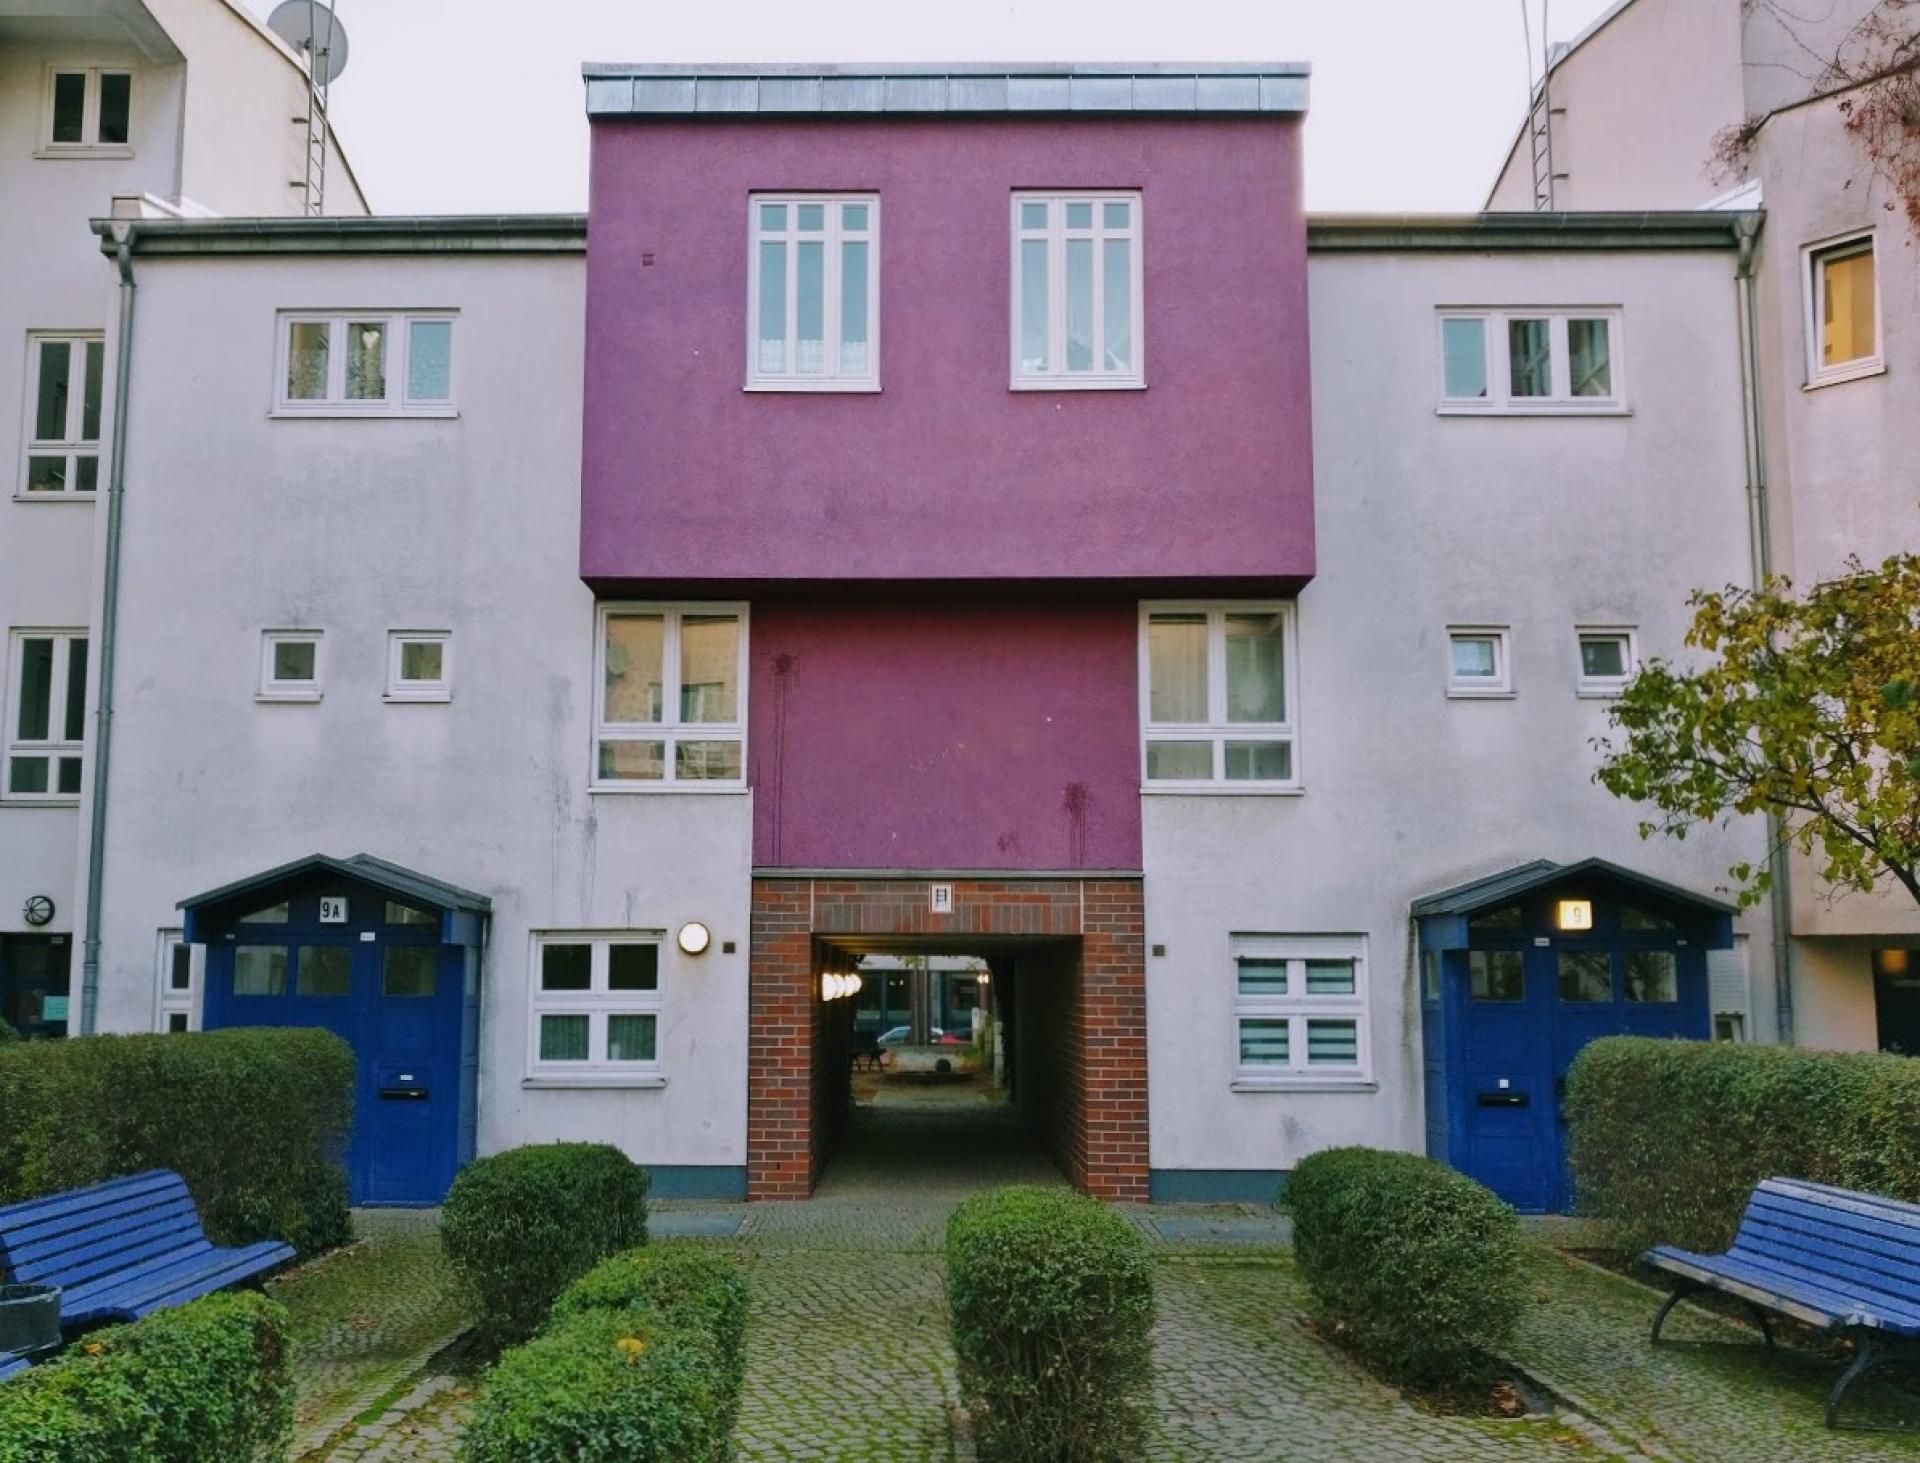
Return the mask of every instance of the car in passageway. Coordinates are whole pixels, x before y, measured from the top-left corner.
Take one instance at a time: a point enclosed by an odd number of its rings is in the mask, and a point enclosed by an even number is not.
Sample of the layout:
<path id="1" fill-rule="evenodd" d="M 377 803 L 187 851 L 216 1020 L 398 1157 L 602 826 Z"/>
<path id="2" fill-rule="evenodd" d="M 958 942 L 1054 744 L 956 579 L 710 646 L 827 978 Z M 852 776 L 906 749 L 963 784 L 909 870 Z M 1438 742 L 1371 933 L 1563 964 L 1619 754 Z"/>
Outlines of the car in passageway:
<path id="1" fill-rule="evenodd" d="M 878 1036 L 877 1044 L 883 1047 L 911 1045 L 911 1028 L 905 1024 L 889 1028 Z M 941 1045 L 967 1045 L 967 1039 L 956 1034 L 952 1034 L 939 1027 L 930 1027 L 928 1044 Z"/>

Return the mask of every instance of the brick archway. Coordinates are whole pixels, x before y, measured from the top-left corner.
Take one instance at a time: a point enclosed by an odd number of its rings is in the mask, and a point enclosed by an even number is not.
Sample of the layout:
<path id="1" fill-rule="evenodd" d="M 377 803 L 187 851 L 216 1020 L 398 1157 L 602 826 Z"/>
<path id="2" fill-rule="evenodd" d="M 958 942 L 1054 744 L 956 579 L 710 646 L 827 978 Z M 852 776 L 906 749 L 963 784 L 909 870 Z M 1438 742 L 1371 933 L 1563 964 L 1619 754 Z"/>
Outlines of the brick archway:
<path id="1" fill-rule="evenodd" d="M 840 936 L 1028 940 L 1071 952 L 1057 976 L 1066 983 L 1053 1122 L 1047 1135 L 1070 1179 L 1085 1192 L 1110 1200 L 1146 1200 L 1148 1160 L 1143 890 L 1137 877 L 952 879 L 953 912 L 933 913 L 928 882 L 921 879 L 783 876 L 754 878 L 749 975 L 748 1197 L 753 1200 L 807 1197 L 825 1160 L 843 1089 L 837 1065 L 845 1060 L 830 1037 L 827 1005 L 818 997 L 819 942 Z"/>

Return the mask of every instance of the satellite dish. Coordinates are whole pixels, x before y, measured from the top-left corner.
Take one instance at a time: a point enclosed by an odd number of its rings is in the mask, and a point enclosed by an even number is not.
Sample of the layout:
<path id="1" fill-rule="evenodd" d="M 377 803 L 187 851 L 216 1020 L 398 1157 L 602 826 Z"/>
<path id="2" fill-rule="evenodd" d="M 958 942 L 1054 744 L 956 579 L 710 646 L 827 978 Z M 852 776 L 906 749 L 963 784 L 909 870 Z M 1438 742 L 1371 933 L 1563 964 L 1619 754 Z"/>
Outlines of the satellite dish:
<path id="1" fill-rule="evenodd" d="M 267 26 L 290 47 L 307 57 L 311 74 L 316 85 L 324 89 L 344 71 L 348 57 L 348 39 L 345 29 L 332 9 L 316 0 L 282 0 L 268 17 Z"/>

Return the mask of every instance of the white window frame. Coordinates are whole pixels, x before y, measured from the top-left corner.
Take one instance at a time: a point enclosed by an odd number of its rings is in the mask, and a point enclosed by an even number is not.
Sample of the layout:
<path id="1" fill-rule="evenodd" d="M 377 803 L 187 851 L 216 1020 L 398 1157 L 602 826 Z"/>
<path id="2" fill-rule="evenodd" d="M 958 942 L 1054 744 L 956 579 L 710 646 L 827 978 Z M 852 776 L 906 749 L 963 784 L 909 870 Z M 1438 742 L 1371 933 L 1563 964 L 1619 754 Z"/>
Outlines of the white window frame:
<path id="1" fill-rule="evenodd" d="M 322 700 L 325 675 L 325 639 L 323 631 L 306 629 L 270 629 L 262 632 L 258 690 L 255 700 L 270 702 L 313 703 Z M 278 680 L 274 674 L 274 648 L 284 643 L 311 643 L 314 647 L 314 674 L 311 681 Z"/>
<path id="2" fill-rule="evenodd" d="M 765 193 L 748 194 L 748 277 L 745 390 L 773 392 L 877 392 L 880 388 L 880 199 L 878 193 Z M 797 242 L 820 241 L 824 246 L 822 316 L 827 370 L 803 374 L 796 369 L 772 373 L 760 370 L 758 329 L 761 285 L 760 243 L 777 239 L 787 244 L 786 339 L 789 355 L 797 353 Z M 869 369 L 863 373 L 843 371 L 841 364 L 842 284 L 842 243 L 849 238 L 868 242 L 867 316 Z M 802 205 L 822 205 L 825 225 L 818 234 L 798 231 L 796 209 Z M 868 209 L 868 229 L 849 234 L 843 227 L 839 204 L 865 205 Z M 769 231 L 760 226 L 761 205 L 786 205 L 789 222 L 785 230 Z"/>
<path id="3" fill-rule="evenodd" d="M 1142 794 L 1274 795 L 1300 793 L 1302 785 L 1299 721 L 1298 623 L 1296 603 L 1288 600 L 1210 600 L 1202 601 L 1142 601 L 1138 623 L 1138 703 L 1140 752 L 1139 773 Z M 1227 680 L 1225 625 L 1227 615 L 1245 613 L 1283 615 L 1283 691 L 1286 719 L 1276 723 L 1229 723 L 1226 714 Z M 1152 679 L 1149 627 L 1152 617 L 1164 614 L 1206 614 L 1209 716 L 1205 723 L 1157 723 L 1150 720 Z M 1228 741 L 1284 741 L 1289 745 L 1290 776 L 1282 781 L 1226 780 L 1224 744 Z M 1210 741 L 1213 775 L 1204 780 L 1148 779 L 1148 744 L 1158 741 Z"/>
<path id="4" fill-rule="evenodd" d="M 34 156 L 43 159 L 103 159 L 132 157 L 134 128 L 139 92 L 137 68 L 130 64 L 75 65 L 69 62 L 50 62 L 44 72 L 42 107 Z M 57 142 L 53 140 L 56 76 L 78 74 L 85 76 L 85 96 L 83 105 L 82 138 L 79 142 Z M 102 75 L 126 75 L 129 81 L 128 120 L 129 141 L 122 143 L 103 143 L 98 140 Z"/>
<path id="5" fill-rule="evenodd" d="M 1370 1089 L 1373 1085 L 1366 936 L 1357 934 L 1296 935 L 1237 933 L 1229 938 L 1229 1053 L 1234 1091 L 1297 1090 L 1304 1088 Z M 1356 1022 L 1356 1063 L 1353 1067 L 1308 1064 L 1307 1021 L 1328 1017 Z M 1268 1065 L 1242 1066 L 1240 1059 L 1240 1029 L 1243 1019 L 1288 1020 L 1288 1065 L 1284 1069 Z M 1239 990 L 1239 964 L 1242 958 L 1288 962 L 1288 992 L 1278 996 L 1243 996 Z M 1354 993 L 1335 995 L 1308 995 L 1305 986 L 1306 961 L 1351 961 L 1354 969 Z"/>
<path id="6" fill-rule="evenodd" d="M 163 1035 L 172 1032 L 171 1020 L 176 1014 L 186 1017 L 185 1031 L 194 1032 L 202 1029 L 201 996 L 203 985 L 205 946 L 185 944 L 181 927 L 171 927 L 158 930 L 156 957 L 155 1031 Z M 189 963 L 189 987 L 184 991 L 174 988 L 171 981 L 175 947 L 187 950 Z"/>
<path id="7" fill-rule="evenodd" d="M 1802 247 L 1803 332 L 1806 345 L 1806 389 L 1816 389 L 1886 372 L 1882 295 L 1882 276 L 1877 247 L 1877 231 L 1869 228 L 1818 240 Z M 1875 351 L 1871 355 L 1826 368 L 1821 359 L 1821 330 L 1824 313 L 1825 286 L 1822 262 L 1837 256 L 1850 256 L 1863 251 L 1869 255 L 1873 263 Z"/>
<path id="8" fill-rule="evenodd" d="M 99 491 L 76 488 L 80 458 L 101 459 L 101 436 L 90 439 L 83 437 L 85 405 L 85 356 L 88 348 L 97 347 L 102 353 L 100 430 L 103 435 L 108 425 L 108 406 L 104 334 L 98 331 L 29 331 L 21 437 L 24 444 L 15 499 L 25 502 L 94 502 Z M 80 370 L 71 376 L 65 436 L 59 439 L 38 439 L 33 435 L 37 423 L 42 353 L 48 344 L 67 344 L 79 358 Z M 66 488 L 56 492 L 29 491 L 32 458 L 58 455 L 67 458 Z"/>
<path id="9" fill-rule="evenodd" d="M 666 1084 L 665 1052 L 667 1033 L 664 999 L 669 977 L 666 930 L 575 931 L 535 931 L 530 938 L 528 974 L 528 1028 L 525 1087 L 660 1087 Z M 605 1059 L 609 1015 L 654 1015 L 656 1023 L 655 1059 L 651 1062 L 612 1062 Z M 550 992 L 540 989 L 543 952 L 550 945 L 585 944 L 591 948 L 590 988 L 586 991 Z M 657 949 L 657 985 L 651 992 L 616 992 L 608 990 L 609 950 L 616 945 L 651 945 Z M 545 1015 L 585 1015 L 589 1017 L 588 1059 L 572 1063 L 540 1060 L 541 1017 Z"/>
<path id="10" fill-rule="evenodd" d="M 1630 413 L 1626 366 L 1626 347 L 1622 306 L 1559 306 L 1441 307 L 1436 310 L 1433 331 L 1438 411 L 1440 415 L 1625 415 Z M 1512 396 L 1508 323 L 1517 319 L 1544 319 L 1548 322 L 1552 393 L 1542 397 Z M 1446 387 L 1444 336 L 1446 323 L 1451 320 L 1476 320 L 1483 324 L 1488 395 L 1483 398 L 1450 396 Z M 1608 323 L 1610 395 L 1606 397 L 1577 397 L 1572 394 L 1567 324 L 1573 320 L 1604 319 Z"/>
<path id="11" fill-rule="evenodd" d="M 1640 669 L 1636 627 L 1625 625 L 1599 625 L 1583 624 L 1575 627 L 1575 645 L 1577 684 L 1577 695 L 1586 698 L 1616 698 Z M 1590 639 L 1620 639 L 1625 641 L 1625 673 L 1617 677 L 1590 676 L 1585 673 L 1584 660 L 1580 654 L 1583 642 Z"/>
<path id="12" fill-rule="evenodd" d="M 359 310 L 283 310 L 275 313 L 275 372 L 271 416 L 290 418 L 453 418 L 458 416 L 460 312 L 446 309 L 396 310 L 388 307 Z M 414 399 L 407 395 L 411 327 L 417 323 L 442 323 L 450 325 L 447 399 Z M 345 394 L 347 362 L 346 331 L 349 324 L 382 324 L 385 341 L 385 397 L 377 400 L 348 400 Z M 299 324 L 328 325 L 328 388 L 325 398 L 301 399 L 288 396 L 292 326 Z"/>
<path id="13" fill-rule="evenodd" d="M 652 794 L 737 793 L 746 789 L 749 644 L 749 616 L 746 602 L 677 601 L 673 602 L 606 602 L 597 606 L 594 625 L 592 741 L 589 750 L 589 790 L 595 792 Z M 607 620 L 614 615 L 662 615 L 665 621 L 662 674 L 663 720 L 657 723 L 620 723 L 605 720 Z M 681 652 L 680 623 L 686 615 L 736 615 L 739 623 L 735 721 L 725 723 L 679 721 Z M 598 771 L 601 741 L 664 742 L 664 776 L 657 781 L 601 778 Z M 677 780 L 676 746 L 679 741 L 738 741 L 741 750 L 739 779 Z"/>
<path id="14" fill-rule="evenodd" d="M 38 805 L 76 805 L 81 793 L 58 791 L 59 761 L 68 758 L 80 758 L 83 789 L 87 768 L 87 726 L 83 718 L 82 738 L 73 740 L 63 736 L 73 642 L 89 642 L 89 631 L 81 628 L 18 627 L 11 630 L 7 649 L 5 694 L 0 699 L 0 713 L 5 719 L 0 739 L 5 755 L 0 758 L 0 803 Z M 29 639 L 54 640 L 53 669 L 49 685 L 48 738 L 29 740 L 18 738 L 24 670 L 24 642 Z M 49 788 L 46 792 L 11 792 L 13 760 L 17 757 L 48 758 Z M 88 646 L 87 676 L 94 674 L 93 646 Z"/>
<path id="15" fill-rule="evenodd" d="M 396 703 L 445 703 L 451 701 L 453 677 L 453 649 L 451 631 L 395 630 L 389 632 L 385 700 Z M 437 644 L 441 649 L 441 675 L 436 681 L 408 680 L 402 677 L 404 649 L 412 644 Z"/>
<path id="16" fill-rule="evenodd" d="M 1488 699 L 1511 698 L 1515 695 L 1510 627 L 1502 625 L 1451 624 L 1447 626 L 1444 645 L 1446 656 L 1446 693 L 1450 699 Z M 1491 678 L 1460 677 L 1455 674 L 1452 655 L 1454 640 L 1463 638 L 1490 638 L 1494 641 L 1496 674 Z"/>
<path id="17" fill-rule="evenodd" d="M 1138 390 L 1146 388 L 1144 309 L 1144 201 L 1142 190 L 1015 190 L 1010 197 L 1009 387 L 1015 391 L 1103 390 Z M 1103 293 L 1099 286 L 1105 251 L 1094 248 L 1095 368 L 1070 372 L 1065 365 L 1066 337 L 1065 263 L 1068 234 L 1100 241 L 1109 237 L 1130 237 L 1130 330 L 1134 348 L 1131 368 L 1123 372 L 1100 369 L 1104 324 Z M 1048 373 L 1025 373 L 1021 366 L 1021 241 L 1042 237 L 1048 244 Z M 1064 208 L 1069 201 L 1092 203 L 1094 225 L 1086 230 L 1066 228 Z M 1115 231 L 1105 226 L 1102 204 L 1125 203 L 1131 207 L 1129 228 Z M 1041 202 L 1048 206 L 1047 227 L 1038 230 L 1022 228 L 1021 205 Z"/>

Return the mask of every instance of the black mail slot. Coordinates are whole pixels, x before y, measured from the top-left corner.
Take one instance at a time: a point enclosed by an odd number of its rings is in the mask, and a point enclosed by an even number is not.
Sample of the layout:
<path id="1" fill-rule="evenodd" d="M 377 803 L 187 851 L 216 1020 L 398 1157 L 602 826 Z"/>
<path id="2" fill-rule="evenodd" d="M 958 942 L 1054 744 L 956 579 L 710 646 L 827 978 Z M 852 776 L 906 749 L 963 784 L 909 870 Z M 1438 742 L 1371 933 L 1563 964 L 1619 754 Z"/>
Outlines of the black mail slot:
<path id="1" fill-rule="evenodd" d="M 1503 1091 L 1480 1092 L 1477 1096 L 1478 1105 L 1486 1107 L 1523 1107 L 1530 1104 L 1530 1097 L 1526 1092 Z"/>
<path id="2" fill-rule="evenodd" d="M 423 1101 L 429 1099 L 431 1089 L 416 1087 L 387 1087 L 380 1089 L 379 1098 L 385 1101 Z"/>

